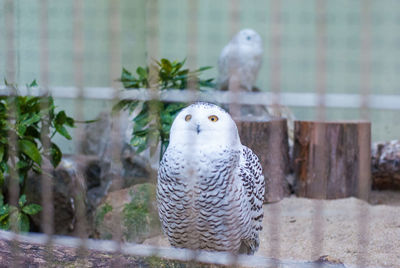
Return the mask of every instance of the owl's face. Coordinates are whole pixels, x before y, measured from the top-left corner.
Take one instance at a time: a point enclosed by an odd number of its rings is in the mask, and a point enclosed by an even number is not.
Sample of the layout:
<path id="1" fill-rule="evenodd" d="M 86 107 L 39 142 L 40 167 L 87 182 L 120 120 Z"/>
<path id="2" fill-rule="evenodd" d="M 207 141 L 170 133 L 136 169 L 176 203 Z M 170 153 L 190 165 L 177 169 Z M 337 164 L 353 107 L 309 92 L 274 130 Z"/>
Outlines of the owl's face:
<path id="1" fill-rule="evenodd" d="M 221 108 L 213 104 L 198 102 L 187 107 L 180 112 L 175 119 L 172 125 L 170 133 L 170 145 L 204 146 L 227 146 L 233 148 L 240 145 L 240 142 L 236 125 L 229 114 Z"/>
<path id="2" fill-rule="evenodd" d="M 262 40 L 260 35 L 255 31 L 251 29 L 244 29 L 237 33 L 233 39 L 233 40 L 241 45 L 250 46 L 262 46 Z"/>

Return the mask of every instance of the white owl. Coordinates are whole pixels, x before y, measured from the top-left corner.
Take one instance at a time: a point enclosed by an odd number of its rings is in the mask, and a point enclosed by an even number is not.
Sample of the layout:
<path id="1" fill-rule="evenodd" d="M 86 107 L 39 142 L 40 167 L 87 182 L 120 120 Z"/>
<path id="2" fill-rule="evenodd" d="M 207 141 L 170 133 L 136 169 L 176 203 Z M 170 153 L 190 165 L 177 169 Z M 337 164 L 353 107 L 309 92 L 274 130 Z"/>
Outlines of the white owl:
<path id="1" fill-rule="evenodd" d="M 228 251 L 234 253 L 240 253 L 253 254 L 259 248 L 259 233 L 262 228 L 263 211 L 262 206 L 264 198 L 265 184 L 261 166 L 257 157 L 250 149 L 241 144 L 236 125 L 229 114 L 221 108 L 213 104 L 198 102 L 182 110 L 177 116 L 172 125 L 170 135 L 170 143 L 161 161 L 158 173 L 157 198 L 160 220 L 164 232 L 167 236 L 171 245 L 175 247 L 216 251 Z"/>
<path id="2" fill-rule="evenodd" d="M 255 31 L 251 29 L 243 29 L 235 35 L 232 39 L 224 48 L 221 53 L 218 61 L 219 75 L 218 83 L 221 90 L 227 90 L 229 85 L 229 80 L 235 75 L 239 82 L 241 87 L 251 92 L 255 83 L 262 61 L 263 48 L 261 36 Z"/>

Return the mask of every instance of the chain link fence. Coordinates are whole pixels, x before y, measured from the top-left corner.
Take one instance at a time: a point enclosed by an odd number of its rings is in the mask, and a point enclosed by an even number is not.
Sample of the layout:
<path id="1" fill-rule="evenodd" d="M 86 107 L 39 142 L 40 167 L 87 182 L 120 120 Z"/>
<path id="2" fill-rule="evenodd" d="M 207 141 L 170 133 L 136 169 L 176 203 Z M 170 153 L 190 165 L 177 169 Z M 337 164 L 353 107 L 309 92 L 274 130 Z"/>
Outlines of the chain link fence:
<path id="1" fill-rule="evenodd" d="M 378 211 L 365 202 L 351 198 L 340 201 L 305 200 L 288 197 L 278 203 L 264 204 L 264 228 L 259 252 L 254 256 L 176 249 L 150 239 L 143 244 L 142 232 L 151 233 L 146 227 L 148 214 L 138 214 L 138 204 L 131 213 L 124 205 L 133 203 L 140 194 L 128 177 L 141 177 L 140 181 L 154 186 L 159 158 L 151 148 L 137 155 L 131 145 L 132 117 L 138 114 L 111 113 L 112 107 L 121 100 L 189 103 L 198 100 L 214 102 L 228 107 L 232 104 L 254 106 L 260 105 L 281 109 L 290 122 L 288 130 L 294 132 L 293 120 L 321 122 L 343 120 L 370 121 L 372 129 L 372 142 L 398 139 L 400 131 L 400 76 L 396 74 L 400 71 L 399 2 L 395 0 L 375 1 L 290 1 L 286 0 L 252 1 L 234 0 L 214 1 L 184 0 L 158 1 L 98 0 L 94 1 L 0 0 L 0 73 L 6 81 L 0 87 L 1 96 L 8 100 L 15 100 L 19 96 L 53 96 L 56 108 L 75 118 L 75 128 L 67 134 L 45 114 L 41 114 L 40 132 L 33 142 L 39 144 L 41 152 L 52 152 L 56 143 L 64 155 L 57 168 L 38 164 L 41 168 L 39 191 L 35 192 L 21 181 L 21 165 L 11 163 L 23 152 L 25 157 L 34 158 L 18 140 L 24 138 L 18 129 L 8 128 L 6 148 L 18 148 L 7 152 L 7 169 L 2 167 L 2 206 L 8 205 L 9 213 L 0 215 L 1 222 L 9 217 L 9 225 L 1 225 L 0 240 L 13 256 L 2 259 L 7 266 L 52 265 L 67 265 L 69 255 L 77 266 L 162 266 L 175 265 L 162 260 L 176 260 L 189 267 L 194 264 L 263 267 L 392 267 L 400 264 L 398 244 L 379 244 L 373 229 L 380 224 L 374 218 L 387 218 L 384 236 L 399 236 L 397 206 Z M 256 83 L 261 92 L 217 91 L 192 91 L 200 80 L 217 76 L 217 63 L 220 52 L 233 35 L 243 28 L 254 28 L 263 38 L 263 64 Z M 176 89 L 160 93 L 158 83 L 151 83 L 155 73 L 150 66 L 148 88 L 125 91 L 120 80 L 122 68 L 133 70 L 140 66 L 149 66 L 160 58 L 182 61 L 191 71 L 203 66 L 213 66 L 198 77 L 188 77 L 188 90 Z M 346 242 L 340 242 L 329 254 L 345 258 L 344 265 L 339 257 L 325 256 L 327 244 L 347 240 L 332 227 L 332 221 L 339 222 L 339 229 L 354 229 L 349 239 L 356 240 L 356 246 L 340 249 Z M 23 207 L 30 203 L 28 192 L 40 193 L 41 212 L 35 216 Z M 4 124 L 12 127 L 18 122 L 19 104 L 11 101 Z M 71 211 L 63 229 L 55 199 L 66 198 L 64 211 Z M 92 226 L 108 217 L 113 218 L 112 235 Z M 22 216 L 28 218 L 31 233 L 19 233 Z M 151 196 L 143 206 L 147 212 L 153 208 L 155 195 L 150 189 Z M 35 246 L 40 248 L 43 262 L 34 262 Z M 47 111 L 52 105 L 51 101 L 40 101 L 40 108 Z M 120 197 L 125 200 L 117 208 L 109 205 Z M 311 236 L 305 238 L 294 225 L 302 221 L 306 224 L 296 226 Z M 301 246 L 303 254 L 285 249 Z M 36 79 L 39 85 L 21 86 Z M 360 155 L 370 154 L 370 149 L 360 149 Z M 159 110 L 150 106 L 150 114 L 157 114 Z M 58 190 L 59 177 L 64 178 L 64 183 Z M 373 255 L 375 249 L 382 245 L 384 249 Z M 280 234 L 292 230 L 289 238 Z M 97 168 L 87 169 L 86 163 L 92 164 Z M 21 202 L 22 194 L 29 198 Z M 99 252 L 112 255 L 97 256 Z M 289 133 L 293 143 L 296 137 Z M 305 205 L 296 208 L 296 202 Z M 56 130 L 50 139 L 52 128 Z M 113 209 L 119 213 L 109 214 Z M 68 252 L 60 257 L 59 252 Z M 281 135 L 273 131 L 271 135 Z"/>

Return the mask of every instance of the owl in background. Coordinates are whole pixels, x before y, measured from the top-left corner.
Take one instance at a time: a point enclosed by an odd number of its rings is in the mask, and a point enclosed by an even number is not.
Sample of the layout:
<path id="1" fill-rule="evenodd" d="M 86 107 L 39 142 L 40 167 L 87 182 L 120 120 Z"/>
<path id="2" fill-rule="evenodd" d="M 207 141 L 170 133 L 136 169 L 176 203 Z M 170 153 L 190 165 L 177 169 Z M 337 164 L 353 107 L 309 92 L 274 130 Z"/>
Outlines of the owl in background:
<path id="1" fill-rule="evenodd" d="M 221 90 L 229 90 L 229 82 L 232 77 L 236 77 L 240 85 L 240 88 L 248 91 L 252 91 L 258 75 L 262 62 L 263 46 L 261 36 L 255 31 L 251 29 L 243 29 L 237 33 L 227 45 L 223 48 L 218 61 L 218 68 L 219 72 L 218 85 Z"/>

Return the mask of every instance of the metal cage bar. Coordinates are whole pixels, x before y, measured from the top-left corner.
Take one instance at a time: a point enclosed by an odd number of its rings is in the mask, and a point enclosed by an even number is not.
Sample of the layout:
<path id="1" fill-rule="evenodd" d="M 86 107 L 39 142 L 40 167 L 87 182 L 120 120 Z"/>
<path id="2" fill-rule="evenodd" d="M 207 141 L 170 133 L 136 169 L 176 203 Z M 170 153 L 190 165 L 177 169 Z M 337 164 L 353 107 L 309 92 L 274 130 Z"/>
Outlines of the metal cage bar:
<path id="1" fill-rule="evenodd" d="M 74 87 L 50 87 L 49 18 L 49 0 L 39 0 L 40 50 L 40 70 L 41 88 L 33 88 L 31 92 L 20 90 L 18 94 L 76 99 L 75 110 L 76 119 L 85 119 L 83 107 L 87 99 L 109 100 L 115 103 L 122 99 L 140 100 L 144 101 L 153 100 L 167 102 L 192 102 L 197 100 L 212 101 L 230 105 L 232 116 L 240 117 L 240 105 L 266 105 L 278 110 L 282 105 L 315 108 L 315 120 L 320 121 L 328 120 L 327 108 L 358 108 L 361 120 L 371 120 L 371 109 L 385 109 L 400 110 L 400 95 L 384 95 L 372 94 L 372 38 L 371 34 L 372 20 L 372 2 L 368 0 L 360 2 L 361 18 L 361 29 L 360 38 L 361 44 L 359 94 L 329 93 L 327 89 L 328 77 L 327 35 L 328 35 L 327 0 L 314 0 L 315 52 L 315 92 L 302 93 L 282 92 L 283 54 L 282 33 L 285 29 L 282 20 L 283 0 L 269 1 L 271 32 L 269 52 L 271 56 L 269 82 L 270 92 L 240 92 L 240 82 L 234 77 L 229 83 L 230 92 L 195 92 L 197 82 L 195 78 L 189 79 L 188 91 L 175 90 L 160 92 L 158 85 L 158 73 L 153 61 L 160 57 L 160 0 L 151 0 L 146 2 L 146 37 L 147 63 L 150 68 L 150 90 L 141 88 L 137 91 L 121 92 L 118 84 L 114 81 L 121 65 L 121 0 L 108 1 L 108 31 L 110 62 L 109 71 L 111 84 L 109 88 L 101 87 L 85 87 L 84 73 L 85 33 L 84 29 L 85 3 L 79 0 L 73 1 L 73 61 Z M 20 256 L 19 243 L 29 242 L 49 246 L 50 252 L 53 245 L 71 246 L 82 253 L 81 257 L 85 258 L 85 249 L 99 250 L 141 256 L 156 256 L 185 261 L 197 261 L 214 264 L 231 265 L 251 265 L 263 267 L 304 267 L 325 266 L 311 263 L 277 260 L 281 256 L 282 246 L 280 232 L 283 213 L 278 206 L 274 206 L 270 215 L 264 215 L 268 223 L 269 248 L 269 252 L 264 252 L 277 259 L 195 251 L 157 247 L 127 243 L 123 243 L 122 229 L 117 230 L 117 236 L 111 241 L 96 241 L 87 238 L 86 208 L 84 199 L 85 185 L 83 174 L 77 175 L 79 181 L 75 182 L 75 192 L 74 201 L 76 206 L 77 226 L 77 238 L 70 238 L 54 236 L 53 178 L 50 174 L 50 168 L 43 168 L 42 181 L 42 221 L 43 235 L 19 235 L 15 219 L 12 220 L 11 232 L 0 231 L 1 239 L 13 241 L 14 265 L 19 265 Z M 11 0 L 4 0 L 5 17 L 6 76 L 12 84 L 17 80 L 18 72 L 16 34 L 16 3 Z M 198 19 L 200 1 L 188 1 L 186 28 L 188 63 L 190 69 L 196 68 L 199 61 L 199 24 Z M 367 206 L 362 205 L 355 208 L 358 225 L 358 244 L 357 265 L 364 268 L 368 260 L 368 250 L 370 234 L 369 220 L 371 215 Z M 324 206 L 320 201 L 313 206 L 314 212 L 312 222 L 312 258 L 317 259 L 324 251 Z M 117 115 L 113 120 L 112 160 L 113 170 L 122 167 L 120 155 L 121 120 Z M 228 29 L 232 37 L 241 26 L 241 1 L 233 0 L 228 2 Z M 19 188 L 17 171 L 11 167 L 9 177 L 9 203 L 14 206 L 18 206 Z M 44 151 L 50 150 L 51 142 L 48 137 L 49 131 L 49 121 L 43 117 L 41 139 Z M 11 86 L 0 87 L 0 93 L 12 99 L 17 97 L 15 88 Z M 8 131 L 8 142 L 16 148 L 18 143 L 15 131 Z M 9 119 L 10 126 L 16 118 L 16 106 L 11 104 Z M 359 172 L 365 177 L 371 176 L 366 170 L 370 167 L 358 166 Z M 78 127 L 75 134 L 78 138 L 76 145 L 79 152 L 79 138 L 82 138 L 82 127 Z M 17 152 L 9 151 L 10 161 L 15 161 Z M 321 197 L 327 190 L 327 183 L 322 182 Z M 370 147 L 360 151 L 361 155 L 370 154 Z M 120 178 L 115 177 L 117 188 L 122 187 Z M 359 132 L 360 140 L 372 138 Z M 316 132 L 321 138 L 326 134 L 322 129 Z M 43 110 L 49 107 L 49 103 L 44 101 L 42 105 Z M 152 106 L 151 113 L 158 113 L 157 108 Z M 197 234 L 193 233 L 193 240 L 197 242 Z M 187 151 L 187 157 L 192 157 L 191 151 Z M 321 164 L 321 172 L 327 169 Z M 322 151 L 316 150 L 315 154 L 322 154 Z M 359 193 L 362 197 L 369 198 L 363 193 Z M 50 254 L 47 259 L 51 260 L 54 256 Z M 116 260 L 115 265 L 121 264 Z M 325 267 L 339 267 L 334 265 Z"/>

